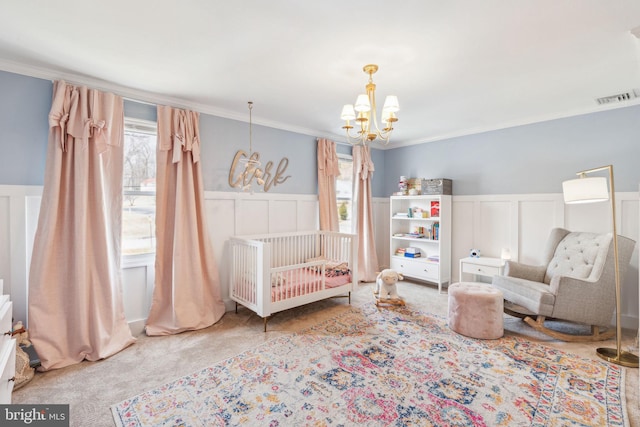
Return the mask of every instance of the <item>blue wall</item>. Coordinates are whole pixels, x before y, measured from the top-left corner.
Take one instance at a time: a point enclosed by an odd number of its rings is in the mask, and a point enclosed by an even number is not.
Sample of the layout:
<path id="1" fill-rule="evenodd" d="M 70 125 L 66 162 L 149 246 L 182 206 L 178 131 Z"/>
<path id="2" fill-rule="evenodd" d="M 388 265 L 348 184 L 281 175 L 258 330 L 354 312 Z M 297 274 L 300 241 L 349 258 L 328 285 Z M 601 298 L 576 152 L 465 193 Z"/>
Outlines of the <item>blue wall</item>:
<path id="1" fill-rule="evenodd" d="M 383 194 L 388 196 L 397 190 L 397 182 L 400 176 L 427 178 L 449 178 L 453 180 L 453 194 L 458 195 L 560 193 L 562 181 L 575 178 L 575 172 L 613 163 L 616 191 L 637 191 L 640 180 L 640 106 L 623 108 L 527 125 L 407 147 L 398 148 L 386 151 L 384 161 L 385 173 L 388 178 L 384 185 Z"/>
<path id="2" fill-rule="evenodd" d="M 51 105 L 52 85 L 51 81 L 0 71 L 0 128 L 1 135 L 0 148 L 4 153 L 0 158 L 0 184 L 21 185 L 43 185 L 48 131 L 48 113 Z M 292 176 L 282 184 L 271 186 L 269 193 L 308 194 L 317 194 L 316 137 L 309 136 L 253 124 L 253 150 L 259 153 L 264 168 L 269 161 L 273 162 L 271 169 L 273 175 L 282 159 L 286 157 L 289 161 L 284 175 Z M 238 191 L 228 185 L 228 175 L 236 150 L 249 150 L 249 123 L 202 114 L 200 119 L 202 146 L 202 167 L 205 189 L 209 191 Z M 125 116 L 148 120 L 156 120 L 156 106 L 125 100 Z M 374 176 L 374 186 L 382 193 L 383 180 Z M 255 191 L 263 190 L 253 185 Z M 382 161 L 379 153 L 376 161 Z"/>
<path id="3" fill-rule="evenodd" d="M 44 178 L 44 174 L 48 133 L 48 114 L 51 107 L 52 83 L 47 80 L 38 79 L 0 71 L 0 153 L 0 184 L 13 185 L 42 185 Z"/>
<path id="4" fill-rule="evenodd" d="M 283 183 L 269 189 L 269 193 L 310 194 L 317 194 L 316 138 L 309 136 L 276 129 L 253 124 L 252 150 L 259 153 L 263 170 L 268 162 L 272 162 L 271 173 L 272 178 L 283 158 L 288 158 L 288 165 L 284 175 L 292 176 Z M 237 191 L 229 186 L 228 179 L 229 170 L 236 152 L 240 149 L 249 151 L 249 123 L 238 121 L 203 114 L 200 118 L 200 129 L 202 141 L 202 166 L 205 189 L 212 191 Z"/>
<path id="5" fill-rule="evenodd" d="M 454 181 L 453 190 L 456 195 L 505 194 L 514 193 L 556 193 L 561 191 L 561 181 L 575 177 L 576 171 L 603 165 L 614 164 L 616 191 L 637 191 L 640 180 L 640 105 L 516 127 L 418 145 L 387 150 L 371 150 L 376 170 L 373 177 L 372 190 L 375 197 L 386 197 L 397 190 L 397 182 L 400 175 L 425 178 L 449 178 Z M 0 71 L 0 151 L 0 185 L 42 185 L 43 181 L 52 87 L 51 81 Z M 288 158 L 289 164 L 285 175 L 292 175 L 286 182 L 270 189 L 272 193 L 317 194 L 316 137 L 255 125 L 253 129 L 253 149 L 260 154 L 263 165 L 272 160 L 274 172 L 282 158 Z M 228 172 L 237 149 L 249 149 L 249 123 L 201 114 L 201 124 L 203 177 L 206 191 L 237 191 L 228 185 Z M 155 106 L 126 100 L 125 113 L 129 116 L 151 120 L 155 120 Z M 352 147 L 339 145 L 338 152 L 350 153 Z"/>

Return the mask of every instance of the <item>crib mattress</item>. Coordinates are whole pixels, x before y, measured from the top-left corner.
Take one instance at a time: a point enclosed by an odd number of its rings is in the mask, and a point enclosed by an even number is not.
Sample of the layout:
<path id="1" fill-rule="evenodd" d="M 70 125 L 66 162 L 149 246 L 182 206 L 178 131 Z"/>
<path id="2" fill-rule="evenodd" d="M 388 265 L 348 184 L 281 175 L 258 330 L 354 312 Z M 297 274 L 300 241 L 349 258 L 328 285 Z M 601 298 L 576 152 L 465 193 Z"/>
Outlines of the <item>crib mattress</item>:
<path id="1" fill-rule="evenodd" d="M 301 269 L 289 270 L 278 274 L 277 280 L 272 281 L 272 302 L 279 301 L 320 291 L 324 289 L 322 283 L 322 273 L 305 268 Z M 341 274 L 343 275 L 325 276 L 325 288 L 333 288 L 345 285 L 351 282 L 351 274 Z"/>

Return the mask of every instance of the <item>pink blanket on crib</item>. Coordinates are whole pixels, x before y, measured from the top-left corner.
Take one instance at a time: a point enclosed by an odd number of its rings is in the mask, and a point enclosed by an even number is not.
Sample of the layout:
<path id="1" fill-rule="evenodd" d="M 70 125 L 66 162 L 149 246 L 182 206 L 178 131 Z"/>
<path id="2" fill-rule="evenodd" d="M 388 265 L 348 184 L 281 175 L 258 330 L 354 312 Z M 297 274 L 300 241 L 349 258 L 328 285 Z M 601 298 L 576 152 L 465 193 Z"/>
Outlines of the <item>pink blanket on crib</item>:
<path id="1" fill-rule="evenodd" d="M 322 274 L 306 268 L 290 270 L 284 272 L 279 275 L 277 280 L 272 285 L 272 301 L 279 301 L 298 296 L 304 295 L 322 290 Z M 352 279 L 350 274 L 343 274 L 330 277 L 325 277 L 325 284 L 326 288 L 335 288 L 350 283 Z"/>

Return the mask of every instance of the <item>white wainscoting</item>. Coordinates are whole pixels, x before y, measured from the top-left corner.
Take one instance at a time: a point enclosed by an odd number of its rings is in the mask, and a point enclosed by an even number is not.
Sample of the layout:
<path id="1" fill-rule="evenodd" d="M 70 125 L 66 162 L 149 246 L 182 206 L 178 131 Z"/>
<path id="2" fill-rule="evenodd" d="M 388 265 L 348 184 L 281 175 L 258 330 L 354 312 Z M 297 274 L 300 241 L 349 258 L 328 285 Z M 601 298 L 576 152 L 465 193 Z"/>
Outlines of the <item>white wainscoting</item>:
<path id="1" fill-rule="evenodd" d="M 513 260 L 531 264 L 538 264 L 550 229 L 554 227 L 562 227 L 572 230 L 595 232 L 611 232 L 610 204 L 604 203 L 573 205 L 565 205 L 561 194 L 520 194 L 514 195 L 470 196 L 453 196 L 453 223 L 452 262 L 468 256 L 470 248 L 480 249 L 483 256 L 492 257 L 500 257 L 502 248 L 509 248 Z M 622 285 L 621 312 L 622 325 L 626 328 L 638 329 L 638 245 L 636 245 L 629 269 Z M 639 214 L 638 193 L 632 192 L 616 193 L 617 232 L 638 242 L 640 237 L 638 220 Z M 452 270 L 454 282 L 459 280 L 459 272 L 454 263 Z"/>
<path id="2" fill-rule="evenodd" d="M 458 280 L 458 259 L 468 256 L 470 248 L 480 249 L 483 256 L 499 257 L 503 247 L 510 248 L 513 259 L 536 264 L 552 227 L 564 227 L 575 230 L 606 232 L 610 230 L 610 217 L 607 203 L 564 206 L 561 194 L 518 194 L 514 195 L 453 196 L 452 267 L 453 282 Z M 228 311 L 234 308 L 228 292 L 228 264 L 227 241 L 230 236 L 308 230 L 317 228 L 318 220 L 317 197 L 313 195 L 296 195 L 261 193 L 254 194 L 222 192 L 205 192 L 206 212 L 216 262 L 219 267 L 222 296 Z M 16 320 L 27 320 L 27 289 L 30 255 L 36 226 L 42 188 L 38 186 L 0 186 L 0 276 L 13 301 Z M 125 313 L 135 333 L 141 331 L 149 311 L 154 279 L 154 258 L 150 257 L 126 258 L 123 262 L 123 280 Z M 640 213 L 637 192 L 616 193 L 618 233 L 638 241 L 640 237 Z M 628 328 L 638 328 L 639 281 L 637 246 L 623 286 L 622 311 L 622 325 Z M 373 203 L 377 253 L 381 269 L 389 266 L 389 198 L 374 198 Z"/>
<path id="3" fill-rule="evenodd" d="M 0 276 L 4 281 L 4 289 L 6 293 L 10 294 L 13 305 L 13 317 L 15 321 L 22 320 L 26 325 L 27 311 L 28 275 L 34 236 L 37 224 L 42 187 L 38 186 L 26 186 L 0 185 Z"/>
<path id="4" fill-rule="evenodd" d="M 611 232 L 611 219 L 609 203 L 574 205 L 565 205 L 561 193 L 548 194 L 525 194 L 469 196 L 454 196 L 452 200 L 452 282 L 459 281 L 458 260 L 468 256 L 470 249 L 480 249 L 482 256 L 500 257 L 502 248 L 509 248 L 513 260 L 531 264 L 538 264 L 551 228 L 562 227 L 573 230 L 597 232 Z M 638 268 L 639 258 L 637 244 L 622 289 L 621 321 L 625 328 L 637 329 L 639 322 Z M 631 238 L 638 242 L 640 238 L 640 216 L 638 192 L 616 193 L 616 216 L 618 234 Z M 388 200 L 378 199 L 374 207 L 376 226 L 376 240 L 381 268 L 389 266 L 389 208 Z"/>

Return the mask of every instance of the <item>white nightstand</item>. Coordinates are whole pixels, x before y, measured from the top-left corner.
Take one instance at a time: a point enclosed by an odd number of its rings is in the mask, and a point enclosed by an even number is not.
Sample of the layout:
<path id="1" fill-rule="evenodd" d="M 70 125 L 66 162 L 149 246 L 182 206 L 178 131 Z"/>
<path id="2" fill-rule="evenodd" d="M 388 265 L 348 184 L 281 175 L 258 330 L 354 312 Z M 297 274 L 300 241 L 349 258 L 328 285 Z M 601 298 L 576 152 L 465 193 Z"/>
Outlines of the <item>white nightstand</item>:
<path id="1" fill-rule="evenodd" d="M 473 276 L 473 280 L 476 281 L 476 276 L 483 276 L 491 278 L 496 275 L 502 275 L 504 271 L 505 261 L 499 258 L 482 257 L 478 258 L 467 257 L 460 260 L 460 270 L 459 281 L 463 282 L 463 273 L 472 274 Z"/>

